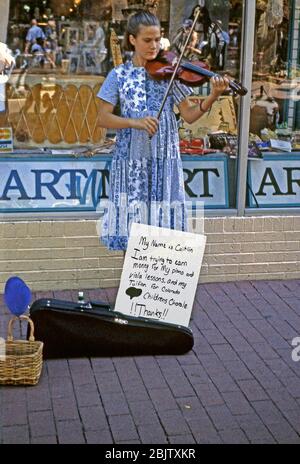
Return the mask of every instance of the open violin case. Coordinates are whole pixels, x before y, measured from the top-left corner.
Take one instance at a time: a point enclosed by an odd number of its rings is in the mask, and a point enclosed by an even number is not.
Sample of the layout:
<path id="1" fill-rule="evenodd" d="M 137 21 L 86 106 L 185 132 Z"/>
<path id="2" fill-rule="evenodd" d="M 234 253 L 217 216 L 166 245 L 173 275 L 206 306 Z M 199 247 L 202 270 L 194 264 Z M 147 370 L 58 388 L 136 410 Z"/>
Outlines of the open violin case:
<path id="1" fill-rule="evenodd" d="M 192 331 L 188 328 L 145 318 L 128 316 L 115 311 L 109 304 L 99 301 L 92 301 L 88 303 L 77 303 L 55 299 L 39 299 L 32 304 L 30 310 L 30 317 L 34 323 L 36 340 L 44 342 L 44 358 L 99 357 L 153 355 L 178 355 L 186 353 L 192 349 L 194 342 Z"/>

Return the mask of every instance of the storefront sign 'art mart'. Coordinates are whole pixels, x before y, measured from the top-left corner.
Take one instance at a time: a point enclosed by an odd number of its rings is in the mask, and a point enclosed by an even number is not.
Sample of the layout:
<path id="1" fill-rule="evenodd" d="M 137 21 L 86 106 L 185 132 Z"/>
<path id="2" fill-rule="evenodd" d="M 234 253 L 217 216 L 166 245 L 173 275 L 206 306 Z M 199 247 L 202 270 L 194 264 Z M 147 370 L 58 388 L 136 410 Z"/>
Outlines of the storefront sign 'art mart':
<path id="1" fill-rule="evenodd" d="M 0 212 L 5 213 L 29 213 L 53 211 L 57 212 L 72 211 L 93 211 L 101 209 L 101 200 L 107 200 L 109 196 L 109 173 L 111 157 L 98 156 L 92 159 L 80 158 L 73 159 L 69 157 L 61 158 L 0 158 Z M 204 202 L 205 207 L 220 208 L 228 206 L 227 171 L 226 155 L 218 158 L 213 157 L 200 160 L 189 156 L 187 161 L 183 160 L 186 196 L 187 200 Z"/>

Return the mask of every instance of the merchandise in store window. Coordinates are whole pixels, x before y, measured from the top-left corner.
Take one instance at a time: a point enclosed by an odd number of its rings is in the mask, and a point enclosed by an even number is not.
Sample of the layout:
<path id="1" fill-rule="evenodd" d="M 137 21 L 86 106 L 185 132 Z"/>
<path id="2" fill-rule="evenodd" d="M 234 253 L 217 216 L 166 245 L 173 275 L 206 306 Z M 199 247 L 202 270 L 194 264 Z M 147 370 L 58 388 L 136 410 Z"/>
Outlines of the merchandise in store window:
<path id="1" fill-rule="evenodd" d="M 258 145 L 255 141 L 251 142 L 250 142 L 248 146 L 248 158 L 253 159 L 258 159 L 262 158 L 262 153 Z"/>

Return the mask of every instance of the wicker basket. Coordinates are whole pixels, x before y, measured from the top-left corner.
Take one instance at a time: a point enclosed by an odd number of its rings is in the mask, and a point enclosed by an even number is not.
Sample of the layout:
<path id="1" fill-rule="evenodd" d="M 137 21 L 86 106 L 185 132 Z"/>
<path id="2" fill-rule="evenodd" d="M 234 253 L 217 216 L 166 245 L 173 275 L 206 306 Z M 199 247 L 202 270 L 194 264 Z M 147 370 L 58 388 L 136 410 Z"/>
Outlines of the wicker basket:
<path id="1" fill-rule="evenodd" d="M 38 383 L 42 368 L 42 360 L 43 343 L 34 339 L 34 325 L 32 320 L 27 316 L 22 316 L 18 317 L 14 317 L 9 321 L 7 339 L 5 346 L 6 350 L 4 361 L 0 360 L 0 384 L 5 385 L 34 385 Z M 14 340 L 12 333 L 13 324 L 17 319 L 27 320 L 30 326 L 30 333 L 29 340 Z"/>

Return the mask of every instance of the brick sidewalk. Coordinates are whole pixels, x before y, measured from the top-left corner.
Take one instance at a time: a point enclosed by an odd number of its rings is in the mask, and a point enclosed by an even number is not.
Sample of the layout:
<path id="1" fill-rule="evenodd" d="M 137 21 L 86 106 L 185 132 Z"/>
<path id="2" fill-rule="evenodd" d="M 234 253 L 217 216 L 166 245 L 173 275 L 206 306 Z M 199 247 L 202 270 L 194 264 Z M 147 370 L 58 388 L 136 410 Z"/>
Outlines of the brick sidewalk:
<path id="1" fill-rule="evenodd" d="M 53 360 L 45 362 L 39 384 L 34 387 L 0 387 L 0 443 L 96 443 L 136 444 L 250 443 L 300 443 L 300 362 L 293 362 L 291 340 L 300 335 L 300 280 L 294 281 L 264 281 L 198 285 L 191 326 L 195 340 L 194 350 L 186 355 L 177 357 L 171 356 Z M 113 303 L 117 289 L 85 292 L 92 298 L 105 299 Z M 65 299 L 75 299 L 75 292 L 36 293 L 33 299 L 48 296 Z M 0 309 L 1 336 L 5 336 L 7 316 L 2 302 Z"/>

